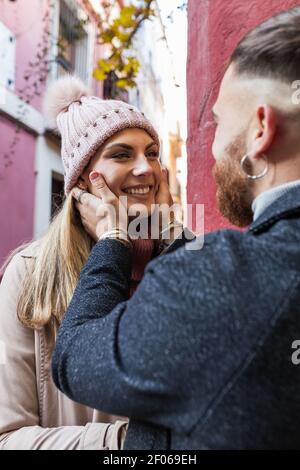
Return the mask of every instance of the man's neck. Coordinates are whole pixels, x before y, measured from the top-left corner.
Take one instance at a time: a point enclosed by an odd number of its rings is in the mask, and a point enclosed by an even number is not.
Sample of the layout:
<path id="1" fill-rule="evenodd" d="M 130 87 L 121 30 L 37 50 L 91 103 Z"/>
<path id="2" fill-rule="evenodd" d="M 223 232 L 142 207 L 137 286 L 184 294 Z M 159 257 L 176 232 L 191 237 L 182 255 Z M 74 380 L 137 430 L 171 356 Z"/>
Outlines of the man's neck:
<path id="1" fill-rule="evenodd" d="M 254 199 L 252 204 L 253 218 L 254 221 L 263 213 L 265 209 L 279 198 L 295 187 L 300 187 L 300 179 L 291 181 L 271 188 L 267 190 L 262 192 Z"/>

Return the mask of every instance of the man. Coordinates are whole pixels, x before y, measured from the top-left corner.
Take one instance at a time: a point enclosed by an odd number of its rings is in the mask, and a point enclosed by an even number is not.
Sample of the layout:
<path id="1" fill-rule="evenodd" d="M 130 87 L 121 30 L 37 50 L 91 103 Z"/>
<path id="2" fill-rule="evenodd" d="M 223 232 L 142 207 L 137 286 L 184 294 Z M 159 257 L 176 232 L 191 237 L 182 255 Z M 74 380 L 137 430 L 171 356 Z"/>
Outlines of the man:
<path id="1" fill-rule="evenodd" d="M 53 360 L 54 379 L 58 387 L 72 399 L 111 413 L 131 417 L 124 449 L 275 449 L 300 448 L 300 370 L 292 362 L 292 345 L 300 336 L 300 104 L 294 98 L 292 85 L 300 76 L 300 8 L 295 8 L 270 19 L 250 32 L 235 49 L 222 82 L 219 95 L 213 110 L 217 126 L 213 149 L 218 200 L 221 211 L 232 222 L 241 227 L 251 224 L 247 232 L 225 230 L 207 234 L 202 250 L 176 249 L 150 263 L 143 280 L 134 296 L 128 301 L 128 280 L 131 263 L 131 248 L 117 240 L 107 239 L 97 243 L 81 275 L 79 283 L 61 327 Z M 99 175 L 95 184 L 103 201 L 112 201 L 112 194 Z M 87 194 L 82 200 L 82 206 L 89 203 Z"/>

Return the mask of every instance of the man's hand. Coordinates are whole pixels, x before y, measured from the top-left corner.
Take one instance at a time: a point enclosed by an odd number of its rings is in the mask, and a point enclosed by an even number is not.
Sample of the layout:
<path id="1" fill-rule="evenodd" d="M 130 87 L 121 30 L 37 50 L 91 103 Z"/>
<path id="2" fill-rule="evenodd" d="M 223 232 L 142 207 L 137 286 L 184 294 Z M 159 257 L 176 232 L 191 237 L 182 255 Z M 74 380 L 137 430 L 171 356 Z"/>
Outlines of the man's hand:
<path id="1" fill-rule="evenodd" d="M 167 178 L 167 170 L 164 168 L 162 168 L 162 172 L 161 181 L 157 192 L 155 198 L 156 207 L 155 212 L 155 218 L 159 213 L 159 231 L 161 232 L 173 219 L 173 214 L 170 210 L 170 208 L 173 204 L 173 199 L 171 195 Z"/>
<path id="2" fill-rule="evenodd" d="M 73 188 L 72 193 L 73 196 L 76 200 L 76 206 L 80 213 L 82 222 L 85 229 L 94 240 L 98 241 L 104 233 L 117 229 L 127 232 L 128 222 L 127 210 L 121 197 L 119 198 L 109 189 L 103 176 L 96 172 L 90 174 L 90 180 L 95 189 L 96 196 L 86 192 L 83 193 L 78 187 Z M 80 202 L 77 201 L 80 195 Z"/>
<path id="3" fill-rule="evenodd" d="M 175 207 L 171 193 L 169 187 L 167 177 L 167 170 L 164 168 L 162 168 L 162 176 L 161 181 L 155 200 L 156 204 L 156 208 L 155 212 L 154 217 L 157 217 L 157 212 L 159 219 L 159 237 L 161 245 L 160 246 L 160 250 L 162 250 L 168 246 L 175 239 L 182 233 L 183 228 L 181 223 L 176 222 L 174 213 Z"/>
<path id="4" fill-rule="evenodd" d="M 173 200 L 172 196 L 170 192 L 169 186 L 167 178 L 167 170 L 164 168 L 162 168 L 162 172 L 161 181 L 157 192 L 155 198 L 155 202 L 160 205 L 163 204 L 167 204 L 168 206 L 172 206 L 173 202 Z"/>

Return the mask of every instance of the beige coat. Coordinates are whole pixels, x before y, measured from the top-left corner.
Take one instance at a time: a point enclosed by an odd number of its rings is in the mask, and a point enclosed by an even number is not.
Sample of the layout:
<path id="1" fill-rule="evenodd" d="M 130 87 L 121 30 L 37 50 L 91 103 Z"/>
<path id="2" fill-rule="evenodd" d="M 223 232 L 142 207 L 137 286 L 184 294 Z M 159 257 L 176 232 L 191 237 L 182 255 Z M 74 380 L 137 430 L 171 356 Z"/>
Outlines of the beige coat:
<path id="1" fill-rule="evenodd" d="M 0 449 L 78 449 L 121 449 L 124 441 L 127 425 L 126 420 L 108 415 L 71 401 L 56 388 L 51 378 L 51 353 L 55 339 L 56 332 L 48 326 L 38 331 L 23 326 L 17 317 L 16 304 L 22 280 L 28 271 L 29 264 L 34 262 L 34 255 L 38 245 L 34 245 L 15 255 L 7 268 L 0 286 Z"/>

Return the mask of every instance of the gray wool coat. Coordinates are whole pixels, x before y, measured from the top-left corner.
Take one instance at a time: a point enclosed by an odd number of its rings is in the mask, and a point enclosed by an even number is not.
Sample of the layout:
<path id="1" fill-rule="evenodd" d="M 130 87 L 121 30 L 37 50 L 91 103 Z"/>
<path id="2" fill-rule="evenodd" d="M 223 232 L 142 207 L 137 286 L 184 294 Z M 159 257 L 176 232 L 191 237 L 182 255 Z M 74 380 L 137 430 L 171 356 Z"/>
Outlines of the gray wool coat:
<path id="1" fill-rule="evenodd" d="M 201 250 L 191 251 L 181 247 L 156 259 L 149 264 L 142 281 L 134 296 L 128 300 L 131 259 L 131 250 L 116 240 L 105 240 L 97 243 L 81 274 L 79 283 L 60 329 L 53 358 L 53 375 L 56 386 L 71 398 L 88 406 L 131 418 L 124 449 L 300 449 L 300 367 L 292 363 L 292 343 L 300 337 L 300 188 L 295 188 L 269 206 L 247 231 L 223 230 L 208 234 Z"/>

